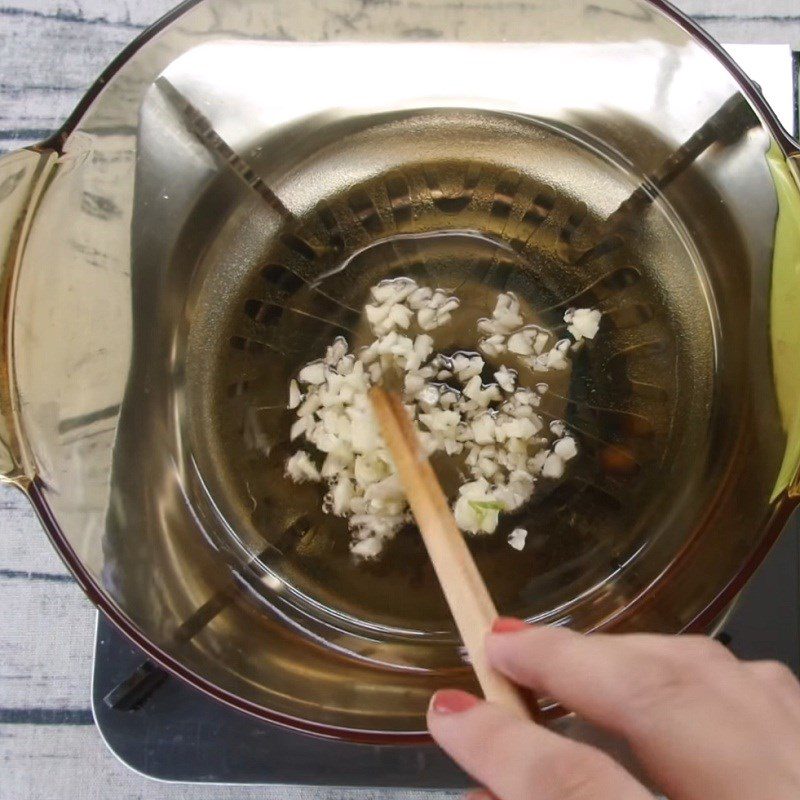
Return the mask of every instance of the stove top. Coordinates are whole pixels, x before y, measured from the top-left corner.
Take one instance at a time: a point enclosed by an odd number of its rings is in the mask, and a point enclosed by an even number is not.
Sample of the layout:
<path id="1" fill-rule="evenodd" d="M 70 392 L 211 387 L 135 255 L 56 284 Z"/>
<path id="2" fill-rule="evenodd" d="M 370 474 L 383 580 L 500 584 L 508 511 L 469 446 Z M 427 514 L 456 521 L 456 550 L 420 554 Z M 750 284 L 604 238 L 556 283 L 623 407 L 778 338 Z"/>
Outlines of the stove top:
<path id="1" fill-rule="evenodd" d="M 419 788 L 458 788 L 470 785 L 465 775 L 434 746 L 382 746 L 353 744 L 319 738 L 272 725 L 220 704 L 184 682 L 158 673 L 164 682 L 137 708 L 129 711 L 111 707 L 105 698 L 112 692 L 111 703 L 123 694 L 114 690 L 140 667 L 145 657 L 102 616 L 98 616 L 92 701 L 96 723 L 107 745 L 117 757 L 134 770 L 159 779 L 184 782 L 249 783 L 331 786 L 376 786 Z"/>
<path id="2" fill-rule="evenodd" d="M 98 616 L 92 701 L 96 723 L 107 745 L 117 757 L 134 770 L 157 779 L 186 782 L 283 784 L 349 787 L 376 785 L 409 788 L 461 788 L 470 785 L 466 776 L 434 746 L 387 746 L 359 745 L 326 740 L 283 729 L 224 706 L 181 681 L 168 677 L 145 661 L 145 656 L 103 617 Z M 800 517 L 796 516 L 737 602 L 718 637 L 745 659 L 778 659 L 800 674 Z"/>
<path id="3" fill-rule="evenodd" d="M 127 766 L 149 777 L 176 782 L 275 784 L 341 787 L 464 788 L 472 783 L 436 746 L 380 746 L 352 744 L 314 737 L 268 724 L 225 706 L 157 668 L 100 614 L 97 623 L 92 698 L 92 706 L 98 729 L 109 748 Z M 770 554 L 728 614 L 718 637 L 743 659 L 779 659 L 800 675 L 800 516 L 795 516 Z M 731 46 L 731 53 L 761 85 L 765 95 L 789 129 L 797 132 L 797 75 L 800 58 L 782 46 Z"/>

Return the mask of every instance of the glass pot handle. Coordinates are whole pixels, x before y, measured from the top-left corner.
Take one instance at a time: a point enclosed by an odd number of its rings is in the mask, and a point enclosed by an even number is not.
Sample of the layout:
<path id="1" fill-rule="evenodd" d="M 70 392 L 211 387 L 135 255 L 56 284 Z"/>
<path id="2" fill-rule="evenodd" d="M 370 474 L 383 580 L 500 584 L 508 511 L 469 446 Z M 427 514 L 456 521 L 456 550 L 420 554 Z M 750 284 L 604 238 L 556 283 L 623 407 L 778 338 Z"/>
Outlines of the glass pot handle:
<path id="1" fill-rule="evenodd" d="M 767 157 L 777 192 L 779 207 L 775 236 L 772 276 L 771 325 L 772 346 L 774 357 L 774 374 L 780 410 L 787 436 L 786 450 L 773 499 L 785 494 L 791 499 L 800 501 L 800 317 L 797 312 L 800 307 L 800 144 L 787 138 L 780 153 L 776 144 Z"/>
<path id="2" fill-rule="evenodd" d="M 796 213 L 793 220 L 796 234 L 795 269 L 794 273 L 796 292 L 795 298 L 800 298 L 800 143 L 795 142 L 795 150 L 788 160 L 789 168 L 795 183 L 797 203 Z M 796 458 L 796 469 L 794 480 L 789 489 L 789 496 L 796 499 L 800 500 L 800 395 L 797 397 L 797 410 L 794 425 L 794 440 L 798 450 L 795 454 Z M 800 374 L 800 349 L 795 352 L 795 366 Z M 800 377 L 797 384 L 800 385 Z"/>
<path id="3" fill-rule="evenodd" d="M 53 151 L 46 150 L 24 149 L 0 157 L 0 310 L 0 447 L 0 481 L 25 486 L 33 476 L 22 433 L 20 429 L 14 366 L 14 332 L 13 327 L 17 278 L 32 219 L 57 157 Z"/>

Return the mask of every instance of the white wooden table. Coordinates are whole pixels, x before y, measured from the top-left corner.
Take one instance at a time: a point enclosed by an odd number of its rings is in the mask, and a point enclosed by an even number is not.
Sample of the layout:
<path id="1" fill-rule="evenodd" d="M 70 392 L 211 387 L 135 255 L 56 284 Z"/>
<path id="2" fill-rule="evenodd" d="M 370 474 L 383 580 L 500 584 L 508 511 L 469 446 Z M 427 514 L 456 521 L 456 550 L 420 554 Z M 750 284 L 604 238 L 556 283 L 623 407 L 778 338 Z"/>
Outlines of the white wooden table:
<path id="1" fill-rule="evenodd" d="M 243 787 L 189 787 L 155 783 L 127 770 L 107 751 L 94 726 L 88 703 L 95 613 L 55 555 L 23 496 L 9 489 L 0 491 L 0 754 L 0 800 L 53 800 L 78 797 L 89 800 L 269 798 L 296 800 L 303 798 L 387 798 L 396 794 L 366 790 L 352 792 Z M 15 0 L 0 5 L 0 153 L 46 137 L 62 122 L 100 71 L 123 46 L 173 5 L 172 0 Z M 678 0 L 678 4 L 699 19 L 720 41 L 788 43 L 800 50 L 800 1 L 791 0 Z"/>

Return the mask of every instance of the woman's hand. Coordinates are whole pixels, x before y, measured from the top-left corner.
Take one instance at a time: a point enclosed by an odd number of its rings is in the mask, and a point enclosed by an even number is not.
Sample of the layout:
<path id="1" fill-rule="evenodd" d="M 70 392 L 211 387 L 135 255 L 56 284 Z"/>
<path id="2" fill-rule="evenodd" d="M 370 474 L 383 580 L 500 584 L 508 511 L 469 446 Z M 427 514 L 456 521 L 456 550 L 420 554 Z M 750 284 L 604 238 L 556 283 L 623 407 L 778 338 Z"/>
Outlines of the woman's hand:
<path id="1" fill-rule="evenodd" d="M 556 700 L 594 724 L 626 739 L 653 784 L 672 800 L 798 800 L 800 796 L 800 685 L 788 668 L 773 662 L 741 662 L 716 641 L 696 636 L 671 637 L 648 635 L 581 635 L 562 628 L 528 626 L 516 620 L 499 619 L 487 643 L 492 664 L 517 683 Z M 457 690 L 445 690 L 434 695 L 428 715 L 429 731 L 444 750 L 490 792 L 474 795 L 510 800 L 652 800 L 652 795 L 614 760 L 590 746 L 568 740 L 540 726 L 518 720 L 497 707 Z"/>

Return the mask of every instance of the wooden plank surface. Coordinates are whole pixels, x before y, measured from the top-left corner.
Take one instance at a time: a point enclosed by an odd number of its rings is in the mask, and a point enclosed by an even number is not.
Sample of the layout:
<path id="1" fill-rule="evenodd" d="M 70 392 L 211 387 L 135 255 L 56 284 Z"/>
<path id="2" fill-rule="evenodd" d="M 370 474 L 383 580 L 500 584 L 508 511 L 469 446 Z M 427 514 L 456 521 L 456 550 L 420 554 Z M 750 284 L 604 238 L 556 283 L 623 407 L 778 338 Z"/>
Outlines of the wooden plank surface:
<path id="1" fill-rule="evenodd" d="M 69 0 L 13 0 L 0 8 L 0 151 L 38 140 L 57 127 L 72 109 L 100 71 L 123 46 L 174 4 L 167 0 Z M 754 4 L 748 0 L 684 0 L 677 4 L 693 15 L 720 41 L 736 42 L 789 43 L 800 49 L 800 5 L 794 0 L 763 0 Z"/>
<path id="2" fill-rule="evenodd" d="M 50 800 L 73 797 L 121 800 L 219 798 L 297 798 L 355 798 L 374 800 L 402 795 L 375 791 L 336 791 L 231 787 L 179 787 L 151 782 L 121 766 L 106 749 L 92 723 L 88 700 L 95 613 L 51 548 L 24 497 L 10 489 L 0 489 L 0 602 L 4 612 L 0 620 L 0 800 Z M 173 6 L 171 0 L 12 0 L 0 2 L 0 152 L 41 139 L 60 125 L 107 62 L 138 33 Z M 800 49 L 800 5 L 794 0 L 684 0 L 678 4 L 698 18 L 718 39 L 731 42 L 788 42 Z M 424 796 L 403 792 L 405 798 Z M 426 799 L 445 796 L 425 794 Z"/>

